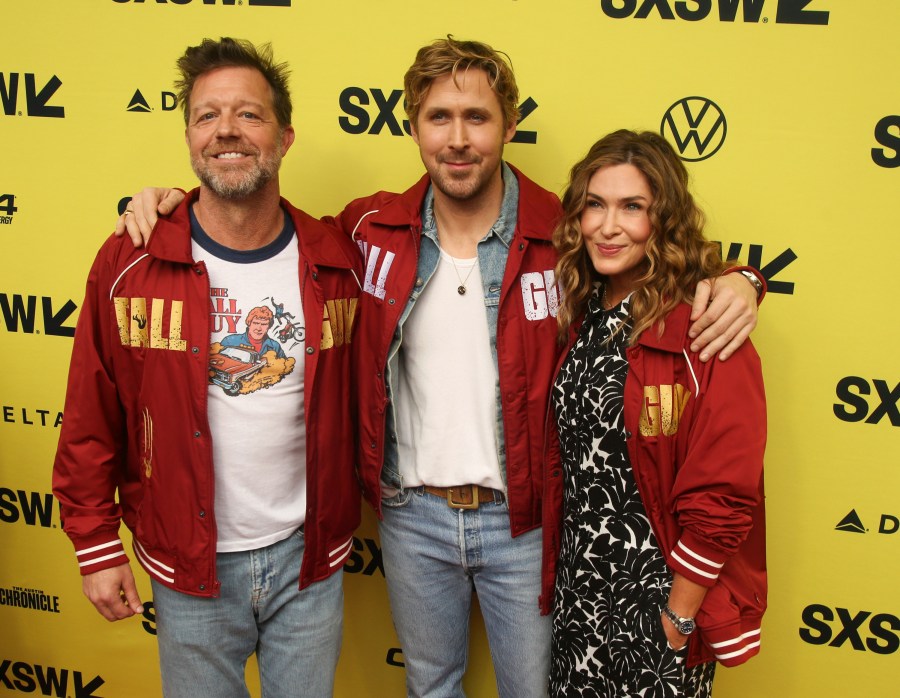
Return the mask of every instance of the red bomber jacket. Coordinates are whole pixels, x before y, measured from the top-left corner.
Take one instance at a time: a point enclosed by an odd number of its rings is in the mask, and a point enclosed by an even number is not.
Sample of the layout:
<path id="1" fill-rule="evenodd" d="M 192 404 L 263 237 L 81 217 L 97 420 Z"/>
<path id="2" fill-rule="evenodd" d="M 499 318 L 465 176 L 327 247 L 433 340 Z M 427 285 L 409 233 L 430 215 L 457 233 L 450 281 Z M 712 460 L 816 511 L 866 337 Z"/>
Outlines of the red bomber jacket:
<path id="1" fill-rule="evenodd" d="M 189 208 L 199 193 L 195 189 L 170 217 L 161 219 L 146 250 L 134 248 L 128 238 L 109 238 L 99 252 L 88 277 L 86 296 L 76 329 L 62 429 L 54 467 L 53 490 L 59 500 L 64 528 L 74 545 L 82 575 L 128 562 L 118 533 L 121 520 L 133 533 L 134 553 L 150 577 L 180 592 L 207 597 L 218 595 L 212 445 L 207 413 L 210 287 L 205 265 L 191 258 Z M 353 466 L 354 416 L 351 411 L 351 331 L 359 294 L 359 255 L 349 239 L 282 200 L 281 205 L 292 217 L 299 239 L 301 295 L 307 330 L 304 370 L 308 500 L 304 527 L 305 549 L 299 586 L 303 588 L 340 570 L 352 547 L 352 535 L 359 522 L 359 490 Z"/>
<path id="2" fill-rule="evenodd" d="M 689 639 L 688 664 L 715 660 L 727 666 L 740 664 L 759 652 L 761 620 L 766 607 L 767 588 L 763 478 L 763 460 L 766 438 L 766 408 L 760 359 L 748 340 L 726 362 L 715 359 L 704 364 L 689 348 L 690 305 L 681 304 L 667 316 L 662 336 L 658 336 L 658 324 L 642 333 L 636 345 L 627 349 L 628 372 L 624 388 L 624 420 L 627 448 L 637 485 L 656 538 L 670 569 L 709 589 L 696 618 L 698 630 Z M 563 485 L 554 428 L 545 497 L 542 612 L 551 611 L 563 509 Z"/>
<path id="3" fill-rule="evenodd" d="M 519 185 L 517 225 L 509 248 L 500 291 L 496 340 L 501 407 L 505 439 L 507 491 L 512 536 L 541 526 L 545 423 L 551 381 L 560 351 L 556 318 L 558 300 L 554 272 L 557 257 L 551 243 L 552 232 L 561 212 L 558 198 L 513 169 Z M 422 229 L 421 210 L 430 181 L 427 175 L 403 194 L 383 192 L 351 202 L 335 221 L 357 242 L 365 257 L 366 276 L 357 331 L 357 382 L 360 413 L 359 471 L 365 498 L 381 516 L 381 474 L 385 450 L 387 395 L 385 375 L 389 349 L 415 282 Z"/>

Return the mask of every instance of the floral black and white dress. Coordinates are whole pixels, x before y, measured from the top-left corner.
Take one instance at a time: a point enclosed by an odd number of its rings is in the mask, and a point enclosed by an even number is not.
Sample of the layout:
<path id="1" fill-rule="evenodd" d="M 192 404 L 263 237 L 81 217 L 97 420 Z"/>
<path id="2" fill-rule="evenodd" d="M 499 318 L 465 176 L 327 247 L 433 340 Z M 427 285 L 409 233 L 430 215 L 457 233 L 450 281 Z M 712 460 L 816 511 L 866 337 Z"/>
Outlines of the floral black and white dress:
<path id="1" fill-rule="evenodd" d="M 659 616 L 671 587 L 671 574 L 659 549 L 634 479 L 624 438 L 623 391 L 628 367 L 625 352 L 631 327 L 627 300 L 607 312 L 601 306 L 599 288 L 590 299 L 588 312 L 578 338 L 562 366 L 553 391 L 564 473 L 564 518 L 555 594 L 550 695 L 613 698 L 621 696 L 708 698 L 711 692 L 715 663 L 685 668 L 685 650 L 677 652 L 669 648 Z"/>

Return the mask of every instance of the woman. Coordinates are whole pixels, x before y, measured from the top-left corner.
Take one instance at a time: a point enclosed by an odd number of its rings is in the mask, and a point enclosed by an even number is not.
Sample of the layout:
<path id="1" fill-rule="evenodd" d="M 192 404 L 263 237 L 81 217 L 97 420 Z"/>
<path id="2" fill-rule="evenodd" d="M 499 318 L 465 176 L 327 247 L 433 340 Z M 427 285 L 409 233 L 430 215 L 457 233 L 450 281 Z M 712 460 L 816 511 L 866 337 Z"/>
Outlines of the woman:
<path id="1" fill-rule="evenodd" d="M 687 189 L 687 171 L 667 141 L 657 134 L 619 131 L 602 138 L 574 168 L 563 202 L 564 216 L 553 237 L 560 256 L 556 271 L 563 298 L 558 314 L 561 336 L 572 345 L 558 372 L 552 399 L 558 431 L 560 468 L 550 468 L 545 497 L 545 599 L 554 598 L 551 694 L 559 696 L 710 696 L 716 660 L 726 665 L 738 664 L 757 653 L 766 592 L 762 465 L 765 442 L 765 404 L 759 358 L 748 341 L 727 361 L 700 362 L 687 337 L 692 292 L 698 282 L 723 272 L 719 248 L 702 237 L 703 217 Z"/>

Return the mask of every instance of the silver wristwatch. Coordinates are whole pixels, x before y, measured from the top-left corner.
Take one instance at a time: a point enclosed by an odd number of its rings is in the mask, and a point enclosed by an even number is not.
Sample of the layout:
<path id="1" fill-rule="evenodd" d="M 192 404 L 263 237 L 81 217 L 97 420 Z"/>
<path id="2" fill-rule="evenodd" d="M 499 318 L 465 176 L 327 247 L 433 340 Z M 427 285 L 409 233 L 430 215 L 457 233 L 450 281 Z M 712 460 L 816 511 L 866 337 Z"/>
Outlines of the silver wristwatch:
<path id="1" fill-rule="evenodd" d="M 689 635 L 695 630 L 696 626 L 695 619 L 692 617 L 679 617 L 667 604 L 663 608 L 663 613 L 673 624 L 678 632 L 683 635 Z"/>
<path id="2" fill-rule="evenodd" d="M 755 274 L 747 270 L 739 270 L 739 273 L 745 277 L 753 286 L 755 288 L 757 295 L 757 299 L 761 296 L 763 292 L 763 284 Z"/>

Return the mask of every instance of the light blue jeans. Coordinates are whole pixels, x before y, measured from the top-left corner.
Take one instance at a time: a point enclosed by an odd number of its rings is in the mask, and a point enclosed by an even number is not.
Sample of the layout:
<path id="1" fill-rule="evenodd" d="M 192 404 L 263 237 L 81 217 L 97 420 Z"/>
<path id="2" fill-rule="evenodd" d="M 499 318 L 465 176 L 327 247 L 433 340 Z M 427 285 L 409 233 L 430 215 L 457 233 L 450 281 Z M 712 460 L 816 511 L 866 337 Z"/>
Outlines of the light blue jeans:
<path id="1" fill-rule="evenodd" d="M 303 534 L 299 530 L 286 539 L 259 550 L 217 554 L 217 569 L 221 595 L 217 598 L 200 598 L 174 591 L 156 582 L 152 581 L 163 690 L 165 698 L 236 698 L 249 695 L 244 676 L 246 662 L 253 651 L 257 654 L 263 698 L 298 697 L 323 698 L 332 696 L 335 670 L 341 646 L 343 601 L 342 576 L 339 572 L 298 592 L 300 564 L 304 546 Z"/>
<path id="2" fill-rule="evenodd" d="M 541 530 L 534 530 L 512 539 L 506 501 L 483 504 L 476 510 L 451 509 L 444 499 L 423 492 L 422 488 L 411 488 L 383 501 L 384 520 L 378 525 L 393 620 L 404 653 L 408 695 L 417 698 L 456 698 L 464 695 L 461 682 L 467 665 L 469 620 L 473 588 L 478 596 L 501 698 L 539 698 L 547 695 L 550 663 L 551 617 L 539 615 L 538 601 L 541 575 Z"/>

